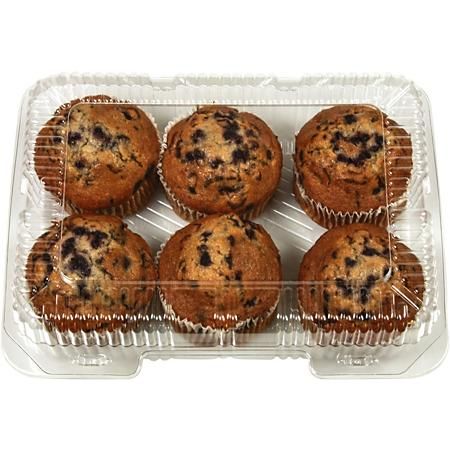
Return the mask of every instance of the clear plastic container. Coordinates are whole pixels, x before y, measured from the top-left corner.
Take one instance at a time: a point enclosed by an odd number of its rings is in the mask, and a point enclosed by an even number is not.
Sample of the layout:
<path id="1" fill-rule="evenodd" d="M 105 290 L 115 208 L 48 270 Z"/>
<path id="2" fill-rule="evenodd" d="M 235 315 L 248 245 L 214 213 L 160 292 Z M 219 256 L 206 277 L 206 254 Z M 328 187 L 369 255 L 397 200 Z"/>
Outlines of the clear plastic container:
<path id="1" fill-rule="evenodd" d="M 410 81 L 393 76 L 309 76 L 296 79 L 263 78 L 181 77 L 157 79 L 141 76 L 111 75 L 60 75 L 40 81 L 26 92 L 20 111 L 12 192 L 2 344 L 8 360 L 19 370 L 33 375 L 64 377 L 127 377 L 137 374 L 144 359 L 232 357 L 257 358 L 289 357 L 307 359 L 314 374 L 320 377 L 401 377 L 420 375 L 436 367 L 444 357 L 447 345 L 443 263 L 439 200 L 429 104 L 425 94 Z M 277 135 L 282 146 L 284 159 L 281 181 L 275 194 L 263 213 L 254 221 L 264 226 L 280 251 L 283 273 L 280 300 L 271 323 L 264 329 L 249 333 L 223 329 L 208 333 L 184 333 L 174 328 L 172 317 L 164 310 L 157 291 L 139 327 L 127 331 L 63 332 L 46 327 L 29 302 L 30 290 L 25 275 L 26 260 L 36 239 L 56 220 L 60 220 L 67 215 L 61 203 L 44 188 L 35 172 L 34 149 L 37 134 L 59 106 L 74 99 L 97 94 L 104 94 L 138 106 L 154 119 L 162 137 L 167 126 L 180 117 L 190 114 L 198 105 L 217 104 L 229 105 L 260 116 Z M 413 168 L 405 199 L 405 205 L 400 208 L 389 206 L 388 227 L 391 233 L 412 250 L 420 261 L 425 279 L 424 294 L 414 321 L 402 330 L 380 330 L 367 334 L 344 331 L 309 330 L 305 328 L 297 297 L 304 285 L 297 281 L 298 269 L 304 255 L 326 230 L 308 217 L 296 201 L 292 188 L 294 179 L 292 155 L 295 149 L 295 136 L 304 124 L 321 110 L 337 104 L 370 104 L 378 108 L 401 125 L 411 136 L 413 152 Z M 155 255 L 174 232 L 188 224 L 172 211 L 160 185 L 146 207 L 135 214 L 124 218 L 130 229 L 145 239 Z"/>

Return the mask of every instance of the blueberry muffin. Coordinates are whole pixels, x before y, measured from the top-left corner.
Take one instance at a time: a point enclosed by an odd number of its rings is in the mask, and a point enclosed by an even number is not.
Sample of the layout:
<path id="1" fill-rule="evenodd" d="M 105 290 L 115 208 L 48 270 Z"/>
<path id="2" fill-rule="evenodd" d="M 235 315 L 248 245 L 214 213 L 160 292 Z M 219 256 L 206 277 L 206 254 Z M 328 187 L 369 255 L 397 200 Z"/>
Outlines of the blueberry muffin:
<path id="1" fill-rule="evenodd" d="M 39 133 L 36 140 L 34 162 L 36 173 L 47 189 L 64 202 L 66 209 L 70 212 L 91 212 L 120 215 L 132 214 L 148 202 L 157 178 L 156 167 L 160 149 L 159 137 L 156 129 L 149 117 L 140 109 L 130 104 L 120 103 L 108 96 L 98 95 L 75 100 L 60 107 Z"/>
<path id="2" fill-rule="evenodd" d="M 208 216 L 193 222 L 173 235 L 165 245 L 159 257 L 160 294 L 165 309 L 179 330 L 186 331 L 204 332 L 218 329 L 227 330 L 253 330 L 260 329 L 269 322 L 275 311 L 279 298 L 281 275 L 281 265 L 278 251 L 270 236 L 261 226 L 242 219 L 235 215 L 217 215 Z"/>
<path id="3" fill-rule="evenodd" d="M 188 221 L 215 213 L 235 213 L 247 219 L 255 217 L 260 214 L 276 189 L 281 175 L 282 159 L 281 147 L 276 137 L 266 123 L 251 113 L 243 112 L 224 106 L 206 106 L 200 108 L 188 117 L 176 123 L 168 132 L 159 167 L 159 174 L 169 200 L 176 212 Z"/>
<path id="4" fill-rule="evenodd" d="M 102 215 L 73 215 L 55 224 L 36 241 L 28 257 L 26 269 L 26 274 L 30 295 L 30 301 L 36 313 L 48 328 L 63 331 L 112 331 L 118 329 L 125 331 L 133 329 L 145 320 L 155 286 L 156 271 L 148 245 L 141 237 L 127 229 L 127 227 L 118 217 Z"/>
<path id="5" fill-rule="evenodd" d="M 303 324 L 307 329 L 314 330 L 319 327 L 327 331 L 333 330 L 339 332 L 343 330 L 355 331 L 384 330 L 391 331 L 395 330 L 402 331 L 413 321 L 422 304 L 424 291 L 424 278 L 422 268 L 416 256 L 403 244 L 381 227 L 370 224 L 352 224 L 341 227 L 337 227 L 325 233 L 305 255 L 300 267 L 299 278 L 299 303 Z"/>
<path id="6" fill-rule="evenodd" d="M 409 134 L 395 122 L 375 107 L 364 105 L 341 105 L 320 111 L 297 134 L 294 161 L 295 178 L 294 192 L 301 206 L 311 218 L 326 228 L 353 222 L 367 222 L 385 224 L 387 216 L 387 205 L 396 204 L 399 208 L 406 191 L 412 168 L 412 147 Z"/>

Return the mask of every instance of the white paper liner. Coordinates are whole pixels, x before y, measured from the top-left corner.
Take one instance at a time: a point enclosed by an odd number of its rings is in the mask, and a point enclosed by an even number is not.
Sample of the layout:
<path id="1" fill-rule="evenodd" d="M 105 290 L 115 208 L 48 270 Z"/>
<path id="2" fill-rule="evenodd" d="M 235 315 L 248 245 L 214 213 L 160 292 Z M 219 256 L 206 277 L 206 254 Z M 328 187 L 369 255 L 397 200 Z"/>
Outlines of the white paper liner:
<path id="1" fill-rule="evenodd" d="M 190 222 L 207 216 L 208 214 L 195 210 L 185 205 L 178 199 L 176 197 L 164 179 L 162 168 L 162 164 L 164 153 L 167 149 L 167 145 L 168 133 L 173 126 L 180 121 L 188 117 L 195 112 L 195 109 L 187 114 L 183 114 L 168 122 L 163 133 L 163 138 L 159 160 L 157 166 L 157 173 L 166 194 L 167 199 L 176 213 L 185 220 Z M 246 220 L 251 220 L 261 215 L 263 211 L 273 196 L 271 194 L 268 198 L 246 211 L 238 214 L 240 217 Z"/>
<path id="2" fill-rule="evenodd" d="M 350 212 L 336 211 L 314 200 L 308 196 L 299 180 L 299 175 L 294 163 L 294 168 L 295 186 L 294 193 L 299 196 L 306 205 L 305 211 L 310 215 L 312 219 L 316 221 L 324 227 L 329 228 L 355 223 L 364 223 L 381 224 L 386 221 L 389 208 L 400 208 L 406 203 L 407 199 L 406 191 L 401 198 L 392 203 L 387 206 L 381 206 L 375 209 L 371 209 L 367 211 L 356 211 Z"/>
<path id="3" fill-rule="evenodd" d="M 280 299 L 279 297 L 274 305 L 263 315 L 259 317 L 251 317 L 247 319 L 239 321 L 232 327 L 228 328 L 214 328 L 210 326 L 205 326 L 199 323 L 195 323 L 185 318 L 182 318 L 175 313 L 171 305 L 167 302 L 162 289 L 158 286 L 158 291 L 162 306 L 170 321 L 174 322 L 179 331 L 200 334 L 214 334 L 224 332 L 228 332 L 257 331 L 265 325 L 269 321 L 276 310 Z"/>

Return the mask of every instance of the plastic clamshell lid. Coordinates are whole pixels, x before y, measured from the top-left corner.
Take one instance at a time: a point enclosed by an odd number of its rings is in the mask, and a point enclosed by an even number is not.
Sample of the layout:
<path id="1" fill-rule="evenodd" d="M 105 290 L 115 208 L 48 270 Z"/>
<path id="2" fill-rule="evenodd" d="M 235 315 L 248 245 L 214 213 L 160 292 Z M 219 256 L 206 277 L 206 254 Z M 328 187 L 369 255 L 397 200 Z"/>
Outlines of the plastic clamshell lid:
<path id="1" fill-rule="evenodd" d="M 12 193 L 2 345 L 8 359 L 17 369 L 32 375 L 66 377 L 123 377 L 136 375 L 145 359 L 224 356 L 271 358 L 277 356 L 309 359 L 311 369 L 315 375 L 325 377 L 400 377 L 420 375 L 436 367 L 445 355 L 447 342 L 439 200 L 429 104 L 425 94 L 411 82 L 402 78 L 383 75 L 351 76 L 309 76 L 296 79 L 263 78 L 183 77 L 155 79 L 144 76 L 108 75 L 60 75 L 40 81 L 26 92 L 20 112 Z M 270 234 L 280 252 L 283 271 L 281 297 L 271 323 L 262 331 L 248 334 L 229 329 L 205 334 L 180 333 L 175 330 L 155 293 L 144 325 L 138 329 L 97 332 L 47 330 L 30 305 L 29 290 L 24 272 L 28 255 L 35 241 L 53 222 L 67 216 L 63 208 L 43 186 L 36 174 L 34 160 L 36 136 L 58 107 L 74 99 L 97 94 L 107 95 L 136 105 L 154 119 L 161 136 L 177 119 L 193 112 L 197 106 L 214 103 L 228 105 L 253 113 L 262 118 L 276 134 L 282 146 L 284 158 L 281 181 L 275 194 L 262 215 L 255 220 Z M 321 110 L 339 104 L 373 104 L 410 133 L 413 150 L 413 172 L 409 183 L 405 208 L 390 210 L 389 230 L 414 252 L 422 266 L 425 282 L 423 302 L 415 321 L 404 330 L 395 332 L 383 330 L 364 338 L 351 332 L 309 331 L 303 327 L 296 295 L 298 268 L 303 257 L 325 230 L 303 212 L 292 193 L 294 178 L 292 155 L 295 150 L 295 135 L 305 123 Z M 130 229 L 144 238 L 155 255 L 172 234 L 187 224 L 171 208 L 160 186 L 146 207 L 124 219 Z"/>

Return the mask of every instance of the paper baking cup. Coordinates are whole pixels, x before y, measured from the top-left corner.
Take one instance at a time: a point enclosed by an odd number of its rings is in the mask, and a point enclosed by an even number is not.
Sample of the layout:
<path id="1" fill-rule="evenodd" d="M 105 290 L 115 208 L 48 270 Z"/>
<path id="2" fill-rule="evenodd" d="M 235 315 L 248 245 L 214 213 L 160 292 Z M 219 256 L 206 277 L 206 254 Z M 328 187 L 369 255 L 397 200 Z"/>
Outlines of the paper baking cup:
<path id="1" fill-rule="evenodd" d="M 409 330 L 416 328 L 416 320 L 411 321 L 402 328 L 397 327 L 399 324 L 395 320 L 377 323 L 359 324 L 353 324 L 349 321 L 345 323 L 337 324 L 330 324 L 330 328 L 326 329 L 316 322 L 316 319 L 306 314 L 301 314 L 301 321 L 305 337 L 305 344 L 309 346 L 326 346 L 330 345 L 335 346 L 373 346 L 404 345 Z"/>
<path id="2" fill-rule="evenodd" d="M 60 345 L 65 346 L 69 345 L 78 346 L 82 345 L 87 346 L 119 346 L 145 345 L 146 339 L 144 331 L 148 325 L 150 318 L 150 309 L 153 301 L 155 301 L 155 289 L 149 302 L 140 310 L 133 313 L 131 317 L 123 317 L 123 323 L 110 330 L 106 329 L 91 330 L 87 331 L 81 330 L 73 331 L 69 329 L 59 329 L 56 322 L 61 319 L 53 318 L 47 318 L 36 315 L 33 320 L 43 325 L 40 326 L 33 325 L 33 331 L 41 342 L 45 342 L 51 345 Z M 80 325 L 83 321 L 82 317 L 76 318 L 68 317 L 63 320 L 69 325 L 71 321 Z"/>
<path id="3" fill-rule="evenodd" d="M 176 197 L 168 185 L 163 175 L 162 164 L 164 153 L 167 149 L 167 140 L 169 131 L 175 124 L 191 115 L 194 111 L 190 112 L 192 113 L 182 115 L 169 122 L 165 128 L 162 142 L 160 155 L 157 167 L 157 173 L 166 194 L 166 196 L 175 213 L 185 220 L 190 222 L 207 216 L 208 214 L 195 210 L 185 205 L 178 199 Z M 270 194 L 269 197 L 258 204 L 242 212 L 230 211 L 227 213 L 235 213 L 245 220 L 251 220 L 261 215 L 267 205 L 272 197 Z"/>
<path id="4" fill-rule="evenodd" d="M 237 322 L 233 327 L 227 328 L 214 328 L 210 326 L 205 326 L 199 323 L 195 323 L 185 318 L 182 318 L 175 313 L 171 305 L 167 300 L 161 287 L 158 287 L 159 298 L 165 312 L 177 332 L 214 335 L 221 332 L 256 332 L 261 330 L 267 326 L 273 318 L 279 302 L 279 296 L 276 302 L 264 315 L 257 317 L 253 317 Z"/>
<path id="5" fill-rule="evenodd" d="M 357 211 L 349 212 L 335 211 L 310 198 L 306 193 L 299 180 L 299 176 L 296 168 L 294 166 L 294 193 L 298 201 L 307 214 L 316 222 L 322 226 L 329 229 L 337 226 L 341 226 L 354 223 L 368 223 L 380 225 L 387 224 L 388 207 L 382 206 L 376 209 L 371 209 L 367 211 Z M 389 208 L 394 207 L 399 208 L 405 205 L 406 201 L 406 191 L 402 198 L 389 205 Z"/>

